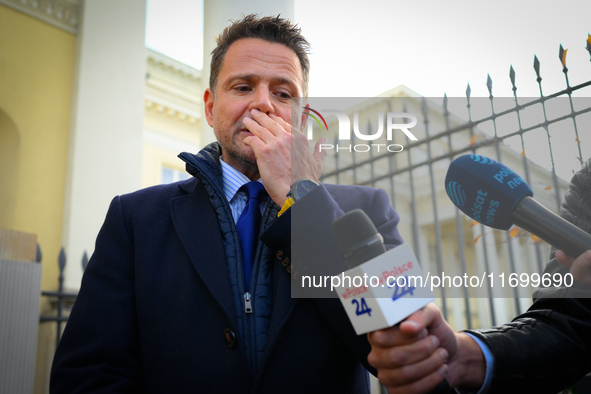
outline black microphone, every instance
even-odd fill
[[[453,203],[468,216],[485,225],[498,229],[507,230],[514,224],[528,231],[561,250],[571,257],[576,258],[587,250],[591,248],[591,236],[579,228],[549,210],[532,198],[533,194],[532,190],[522,178],[513,171],[495,160],[480,155],[473,154],[460,156],[451,163],[445,179],[446,191]]]
[[[337,245],[347,265],[350,269],[355,267],[378,256],[386,251],[382,236],[377,230],[374,224],[364,211],[356,209],[349,212],[335,220],[332,225],[333,234]],[[453,392],[445,378],[430,394],[444,394]]]
[[[355,209],[340,217],[332,224],[333,234],[337,245],[347,265],[351,269],[381,254],[387,252],[382,237],[377,230],[375,226],[365,212],[359,209]]]

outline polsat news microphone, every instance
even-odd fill
[[[445,183],[446,192],[453,203],[464,213],[475,220],[487,226],[502,230],[508,230],[513,224],[526,230],[559,249],[563,250],[566,254],[575,259],[587,250],[591,249],[591,235],[585,232],[546,208],[532,198],[534,192],[522,178],[509,168],[494,160],[477,154],[469,154],[458,157],[451,163],[446,176]]]

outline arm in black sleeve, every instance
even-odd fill
[[[291,248],[292,268],[295,283],[291,286],[298,286],[300,275],[336,275],[348,269],[336,245],[332,232],[332,222],[347,212],[354,209],[363,209],[372,220],[383,237],[388,250],[403,242],[397,228],[399,217],[390,205],[386,191],[366,187],[350,186],[321,185],[295,204],[274,223],[275,229],[270,233],[275,235],[262,235],[261,240],[271,243],[271,238],[274,246],[290,244]],[[366,335],[357,336],[338,298],[329,291],[331,288],[308,289],[300,296],[312,298],[333,330],[350,348],[365,368],[375,375],[375,369],[367,363],[367,356],[371,349]],[[290,232],[284,231],[287,223],[290,227]],[[288,233],[291,235],[288,243],[286,238]]]
[[[97,238],[95,251],[88,265],[83,278],[81,288],[55,355],[51,373],[50,393],[131,393],[137,390],[136,383],[139,372],[138,359],[138,326],[135,310],[133,252],[133,245],[131,237],[124,221],[120,197],[116,197],[111,204],[102,228]]]
[[[542,393],[555,393],[576,382],[591,370],[591,293],[588,286],[575,281],[573,288],[541,288],[534,293],[535,301],[528,311],[514,319],[512,323],[484,330],[467,330],[487,343],[495,359],[493,378],[489,393],[531,392]],[[560,215],[587,232],[591,232],[591,160],[588,160],[578,172],[574,175],[561,207]],[[557,273],[566,274],[569,270],[556,261],[553,251],[544,272],[552,274]]]

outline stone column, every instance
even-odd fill
[[[62,236],[68,259],[65,276],[65,286],[69,289],[79,288],[82,272],[80,261],[84,252],[93,253],[95,240],[111,200],[116,195],[133,191],[140,187],[141,179],[144,80],[146,64],[145,35],[146,0],[86,0],[83,4],[77,46],[69,140],[63,228]]]

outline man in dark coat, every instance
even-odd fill
[[[367,355],[370,349],[366,336],[356,336],[338,299],[291,299],[291,216],[303,215],[298,242],[315,246],[313,259],[326,262],[341,261],[329,228],[334,220],[345,212],[359,207],[371,217],[390,248],[403,242],[396,228],[399,219],[383,190],[353,186],[317,185],[324,158],[317,145],[312,153],[303,132],[291,126],[291,98],[306,96],[309,66],[306,42],[297,28],[281,18],[261,18],[251,15],[233,23],[217,38],[218,46],[213,53],[210,84],[204,95],[205,114],[218,140],[197,154],[180,154],[193,178],[178,183],[153,187],[115,198],[111,204],[54,361],[51,379],[51,393],[177,393],[200,392],[240,393],[369,392]],[[247,281],[236,223],[247,200],[241,184],[261,181],[268,195],[259,205],[262,214],[261,231],[250,279]],[[308,194],[288,199],[287,195],[296,181],[309,182]]]

